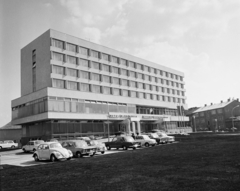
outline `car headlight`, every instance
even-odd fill
[[[56,157],[61,157],[63,155],[59,152],[56,152],[54,153]]]

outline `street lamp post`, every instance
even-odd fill
[[[194,132],[196,132],[196,128],[195,119],[195,115],[193,115],[193,124]]]
[[[113,122],[107,121],[105,122],[104,123],[108,125],[108,143],[109,141],[109,124]]]
[[[215,118],[216,126],[215,130],[218,132],[217,119],[216,120]]]
[[[236,105],[238,106],[233,107],[232,112],[232,129],[234,133],[234,127],[235,129],[234,124],[234,118],[233,113],[234,109],[240,106],[240,105]]]

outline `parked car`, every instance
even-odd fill
[[[189,136],[190,134],[183,132],[179,133],[180,135]]]
[[[77,137],[78,140],[82,140],[86,141],[89,146],[96,146],[97,148],[97,152],[101,152],[103,154],[105,153],[106,149],[105,143],[99,142],[101,141],[91,139],[91,137]]]
[[[157,143],[158,144],[165,144],[167,142],[167,138],[165,138],[159,137],[157,133],[146,133],[146,135],[148,135],[151,139],[155,139]]]
[[[162,132],[165,133],[165,131],[163,130],[156,129],[152,129],[151,132],[154,133]]]
[[[148,135],[139,135],[135,137],[135,140],[139,142],[140,142],[141,146],[146,146],[147,147],[151,146],[155,146],[157,143],[155,139],[151,139]]]
[[[42,140],[32,140],[34,141],[29,141],[27,144],[22,147],[22,150],[25,152],[35,152],[40,144],[44,143],[44,141]]]
[[[106,148],[105,143],[103,143],[97,140],[92,140],[90,141],[86,141],[88,144],[92,146],[96,146],[97,148],[97,152],[101,152],[99,153],[104,154],[106,150]]]
[[[3,141],[0,141],[0,149],[7,148],[13,148],[11,149],[18,147],[18,143],[16,143],[12,140],[7,140]]]
[[[34,152],[33,157],[35,161],[44,160],[49,160],[52,162],[56,161],[57,160],[69,160],[71,159],[73,155],[71,151],[67,149],[63,148],[61,144],[56,142],[44,142],[38,146],[36,151]]]
[[[117,148],[115,149],[124,148],[122,149],[127,150],[129,148],[135,149],[141,145],[140,142],[135,141],[133,138],[134,137],[128,136],[118,136],[111,139],[113,140],[109,142],[105,142],[106,148],[109,150],[111,150],[111,148]]]
[[[49,139],[47,140],[45,141],[47,142],[60,142],[56,139]]]
[[[173,143],[175,141],[175,137],[174,136],[170,136],[165,133],[161,132],[158,132],[157,135],[161,138],[165,138],[166,139],[166,143]]]
[[[89,138],[91,137],[76,137],[77,141],[78,140],[90,141],[93,140]]]
[[[67,141],[63,141],[62,144],[63,147],[72,151],[73,155],[77,157],[77,158],[82,157],[85,155],[93,157],[97,151],[97,147],[95,146],[90,146],[85,142],[87,141],[81,140],[65,140]]]

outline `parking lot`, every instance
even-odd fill
[[[1,165],[11,165],[24,167],[38,165],[50,164],[50,162],[48,161],[37,161],[39,162],[34,161],[33,156],[32,158],[33,153],[25,153],[21,150],[23,149],[18,149],[14,150],[7,150],[0,152],[1,160]],[[126,150],[118,149],[120,150],[113,149],[112,150],[108,150],[103,154],[98,153],[93,157],[100,157],[106,155],[112,154],[116,154],[122,152],[132,152],[132,149]],[[168,144],[165,144],[161,145],[157,145],[158,147],[163,146],[168,146]],[[148,149],[150,148],[142,147],[140,148],[137,149]],[[70,159],[73,160],[80,160],[82,159],[75,158]],[[84,158],[89,158],[89,156],[84,156]],[[173,144],[177,143],[179,142],[175,142]]]
[[[165,144],[147,148],[141,148],[134,150],[130,149],[126,150],[120,149],[118,150],[112,149],[105,154],[92,157],[74,158],[70,161],[58,162],[35,162],[31,156],[31,153],[15,153],[7,154],[4,152],[0,152],[6,161],[8,159],[13,163],[19,156],[26,159],[15,165],[2,165],[3,169],[0,170],[1,174],[2,190],[102,190],[197,190],[239,190],[239,178],[240,166],[239,159],[240,155],[239,150],[240,143],[239,135],[234,135],[220,136],[217,134],[195,134],[190,136],[176,138],[179,142],[171,144]]]

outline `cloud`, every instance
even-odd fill
[[[184,72],[188,75],[192,76],[194,78],[194,76],[197,73],[204,71],[206,71],[209,65],[209,58],[208,54],[203,52],[199,54],[195,55],[191,53],[190,53],[188,49],[184,47],[179,47],[170,45],[168,42],[158,42],[151,44],[148,46],[141,47],[136,49],[135,52],[135,56],[140,57],[144,59],[149,60],[155,63],[179,70]],[[194,75],[192,75],[192,71],[196,72]]]
[[[128,20],[124,19],[120,19],[122,20],[118,20],[117,23],[110,27],[106,29],[105,34],[104,33],[105,37],[108,36],[112,37],[115,36],[119,35],[123,35],[127,34],[126,26],[128,22]]]
[[[83,30],[83,34],[84,38],[96,43],[100,43],[101,36],[101,32],[98,28],[90,27],[85,27]]]
[[[44,6],[46,6],[48,8],[52,7],[52,4],[50,3],[45,3]]]
[[[99,20],[103,21],[105,17],[105,19],[112,18],[107,16],[110,16],[108,15],[116,14],[116,12],[120,11],[123,9],[123,5],[128,1],[124,0],[117,1],[103,0],[99,1],[93,0],[84,1],[78,0],[61,0],[60,2],[63,7],[66,7],[67,11],[69,12],[70,16],[69,20],[71,20],[74,18],[76,18],[82,22],[87,25],[99,25]]]

